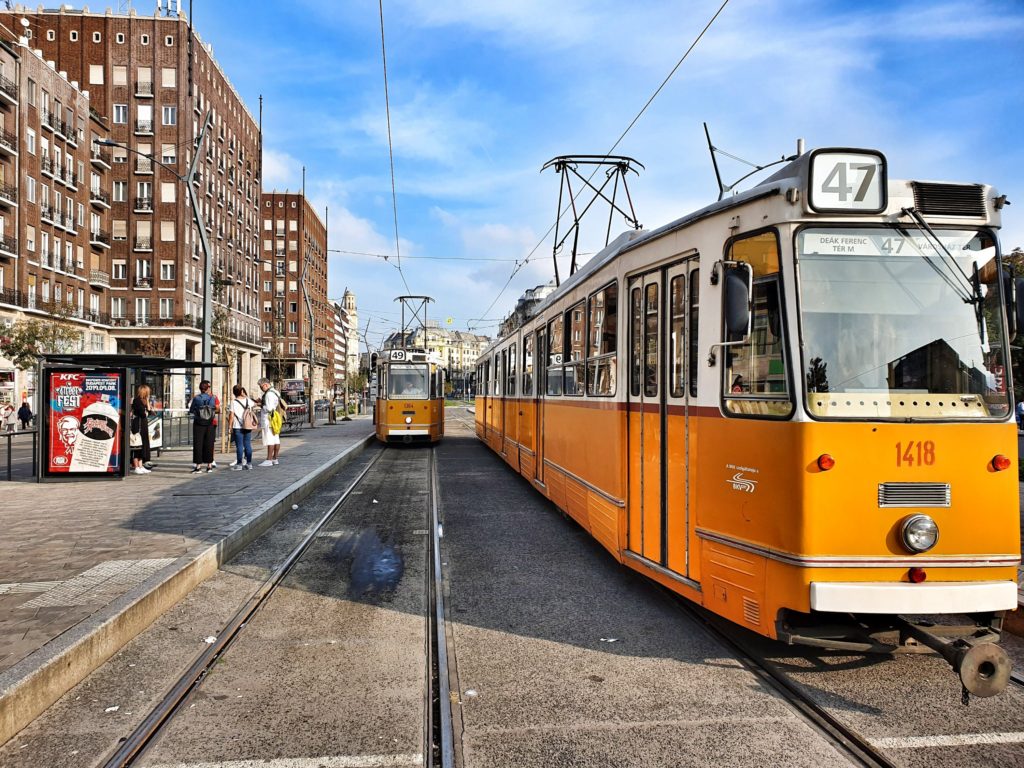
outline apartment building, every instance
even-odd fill
[[[15,36],[24,29],[19,25],[16,32],[0,26],[0,333],[19,319],[60,317],[81,331],[81,347],[64,351],[109,352],[112,345],[109,334],[111,293],[109,164],[91,153],[90,145],[109,136],[108,128],[91,107],[90,94],[32,45],[29,38]],[[38,410],[35,370],[19,371],[11,361],[0,358],[0,402],[17,402],[25,398]]]
[[[260,294],[262,306],[263,336],[269,347],[264,360],[265,375],[273,380],[302,379],[307,380],[307,391],[312,399],[329,398],[328,382],[333,376],[334,340],[334,312],[327,298],[327,228],[302,193],[268,191],[262,194],[262,234],[261,243],[262,261]],[[313,322],[310,326],[310,308]]]
[[[342,389],[348,378],[359,373],[359,354],[360,344],[358,328],[358,313],[355,294],[346,287],[341,302],[334,302],[335,319],[334,374],[336,384]]]
[[[118,351],[196,360],[201,359],[204,293],[209,289],[213,297],[214,359],[229,364],[229,377],[249,385],[261,374],[262,353],[259,282],[260,128],[213,56],[212,48],[193,32],[181,12],[160,9],[153,15],[86,12],[63,5],[55,10],[16,8],[0,12],[0,21],[22,31],[62,73],[88,90],[92,111],[119,146],[104,147],[90,134],[90,166],[103,169],[109,179],[110,229],[110,330]],[[206,119],[210,122],[202,136],[198,169],[199,214],[211,245],[212,279],[208,289],[204,277],[205,258],[184,181]],[[166,382],[166,399],[171,406],[181,407],[194,389],[195,377],[176,377]]]
[[[383,349],[406,348],[421,348],[440,355],[446,368],[446,376],[456,393],[465,393],[471,390],[477,358],[490,343],[490,337],[463,331],[453,330],[441,325],[439,321],[428,321],[425,327],[405,332],[404,338],[401,332],[392,333],[383,342]]]

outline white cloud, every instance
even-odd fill
[[[294,191],[302,188],[302,163],[290,154],[265,147],[263,154],[263,184],[264,190],[282,190],[289,189]]]

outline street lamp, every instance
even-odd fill
[[[204,259],[204,280],[201,367],[203,378],[211,378],[212,364],[212,259],[204,221],[196,192],[194,187],[203,140],[212,117],[212,110],[207,112],[201,129],[196,141],[192,160],[187,175],[183,176],[174,169],[149,154],[142,153],[124,144],[108,139],[95,141],[97,145],[122,148],[129,152],[146,158],[166,169],[186,185],[195,223],[199,232]]]

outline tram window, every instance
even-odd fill
[[[581,301],[566,312],[566,324],[568,328],[567,341],[567,354],[565,362],[565,369],[564,394],[576,396],[585,394],[585,357],[586,335],[586,319],[585,302]]]
[[[658,395],[658,319],[659,307],[658,284],[650,284],[645,287],[644,312],[644,361],[643,372],[645,396],[654,397]]]
[[[532,333],[526,333],[523,339],[523,358],[522,363],[523,375],[522,394],[530,397],[533,393],[533,355],[534,337]]]
[[[505,373],[507,370],[507,360],[508,350],[506,349],[500,351],[500,361],[497,365],[496,371],[495,388],[495,394],[504,396],[505,392]]]
[[[670,285],[670,323],[669,350],[671,366],[670,377],[670,392],[672,397],[683,397],[685,393],[685,360],[687,352],[687,346],[685,342],[685,299],[686,295],[685,276],[681,275],[672,279]]]
[[[564,348],[562,315],[558,314],[548,325],[548,345],[547,385],[546,394],[550,396],[561,395],[563,382],[562,367]]]
[[[544,363],[546,356],[545,330],[542,326],[537,332],[536,337],[536,358],[538,362],[536,369],[537,376],[536,387],[537,394],[540,395],[545,392],[546,370]]]
[[[594,396],[610,396],[615,394],[617,314],[617,284],[613,283],[589,297],[589,338],[587,366],[587,394]]]
[[[631,344],[630,367],[630,394],[634,397],[640,397],[640,388],[642,364],[642,308],[641,291],[639,287],[632,289],[630,302],[631,306]]]
[[[778,246],[776,234],[771,231],[738,240],[731,244],[727,258],[752,265],[754,278],[752,329],[749,338],[731,337],[726,340],[744,342],[726,348],[726,364],[723,368],[726,410],[736,414],[770,416],[788,416],[793,408],[788,386],[789,379],[782,330]]]
[[[697,397],[698,345],[699,315],[699,270],[695,269],[690,272],[690,288],[689,311],[690,315],[689,328],[689,368],[688,373],[690,392],[691,397]]]
[[[516,358],[516,344],[512,344],[508,349],[508,358],[506,394],[512,396],[516,396],[516,375],[517,371]]]

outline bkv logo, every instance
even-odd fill
[[[750,493],[754,493],[758,482],[743,476],[742,472],[737,472],[732,478],[726,481],[726,482],[730,484],[734,490]]]

